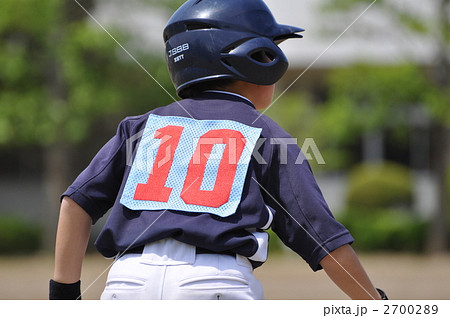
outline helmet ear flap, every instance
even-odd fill
[[[262,49],[264,50],[259,50],[251,54],[250,57],[256,61],[262,63],[268,64],[272,62],[275,58],[273,52],[269,51]]]
[[[227,53],[222,53],[221,56],[222,63],[229,69],[235,72],[239,70],[240,80],[262,85],[271,85],[278,81],[284,74],[288,66],[288,61],[285,55],[279,47],[270,39],[263,37],[257,37],[244,42],[239,45]]]

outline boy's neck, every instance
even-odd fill
[[[220,89],[214,89],[212,90],[207,90],[204,92],[221,93],[227,94],[239,97],[244,99],[248,101],[252,104],[254,103],[251,100],[244,96],[240,94],[226,90]]]
[[[273,96],[274,89],[274,85],[269,85],[267,86],[254,84],[246,82],[240,81],[235,81],[222,89],[221,91],[236,94],[247,99],[254,105],[256,109],[263,109],[269,106],[272,100]]]

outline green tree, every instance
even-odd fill
[[[124,115],[131,115],[147,112],[150,108],[166,104],[173,100],[151,78],[136,65],[104,31],[90,21],[88,15],[73,1],[48,0],[44,1],[20,0],[1,0],[0,5],[0,87],[0,145],[23,144],[39,145],[44,151],[44,184],[48,190],[50,211],[43,211],[42,219],[47,237],[44,244],[48,250],[52,248],[59,204],[58,198],[70,182],[67,178],[70,149],[95,133],[96,125],[103,124],[111,120],[116,121]],[[137,52],[132,53],[158,81],[175,96],[164,61],[160,58]],[[88,11],[92,11],[95,4],[93,0],[80,1]],[[127,36],[116,31],[112,32],[121,42],[126,43]]]
[[[431,144],[435,159],[432,163],[432,169],[437,180],[439,202],[429,234],[428,247],[430,251],[440,251],[448,249],[447,242],[447,217],[449,206],[445,180],[446,172],[449,168],[450,156],[450,110],[449,106],[450,94],[449,56],[450,42],[450,0],[433,1],[435,16],[426,18],[393,1],[379,0],[373,6],[381,10],[385,16],[397,21],[397,25],[420,37],[434,37],[436,44],[435,58],[430,62],[431,68],[427,75],[424,69],[413,65],[401,69],[399,75],[395,72],[381,73],[375,69],[353,68],[348,74],[338,73],[348,79],[345,83],[342,77],[338,82],[336,74],[331,80],[336,89],[331,95],[332,102],[329,106],[333,108],[345,106],[353,114],[352,118],[357,121],[365,114],[363,122],[367,129],[382,127],[391,122],[397,123],[402,122],[395,118],[398,113],[393,110],[413,104],[423,107],[432,117],[431,127],[436,140]],[[366,8],[373,0],[343,0],[329,2],[327,8],[334,12],[349,12],[354,9]],[[376,34],[388,34],[389,29],[383,30],[377,27]]]

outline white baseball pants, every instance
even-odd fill
[[[240,255],[234,256],[218,254],[197,254],[195,246],[188,245],[172,239],[166,239],[145,246],[142,254],[126,254],[115,261],[110,270],[104,291],[101,296],[102,300],[140,299],[153,300],[169,299],[174,300],[188,299],[193,300],[224,300],[241,299],[245,300],[258,299],[264,299],[261,283],[253,276],[253,269],[248,259]]]

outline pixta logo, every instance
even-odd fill
[[[192,152],[192,164],[200,164],[204,158],[208,161],[220,161],[226,156],[229,162],[236,164],[246,156],[251,156],[259,164],[263,165],[268,164],[267,160],[262,152],[263,148],[267,145],[275,148],[279,153],[278,159],[280,164],[303,164],[305,160],[310,161],[316,160],[317,164],[324,165],[326,163],[316,143],[313,138],[305,138],[300,146],[298,138],[260,138],[253,144],[247,140],[239,136],[234,137],[194,138],[189,146],[183,151]],[[172,136],[162,136],[154,140],[154,147],[148,148],[147,158],[155,158],[147,163],[150,167],[140,167],[141,169],[151,171],[152,166],[156,165],[160,167],[170,162],[177,146]],[[126,161],[128,166],[133,165],[133,159],[144,131],[141,131],[126,140]],[[242,153],[243,148],[248,150]],[[209,149],[203,152],[202,149]],[[159,150],[160,155],[156,156]]]

